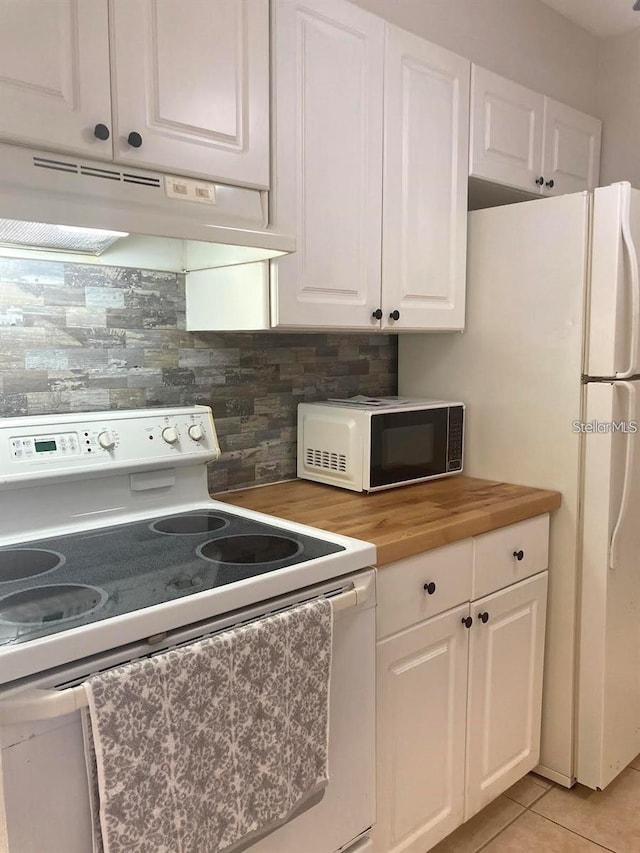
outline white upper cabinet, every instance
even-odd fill
[[[106,0],[0,0],[0,139],[35,147],[79,153],[96,158],[110,159],[112,155],[111,139],[101,140],[94,135],[94,128],[101,123],[108,130],[111,122],[109,63],[108,10]]]
[[[297,252],[272,263],[272,326],[351,328],[378,327],[371,313],[379,307],[381,264],[382,156],[384,21],[342,0],[275,0],[274,32],[275,70],[275,163],[274,184],[275,220],[279,230],[296,234]]]
[[[382,329],[460,329],[464,327],[464,301],[465,290],[470,62],[403,30],[388,26],[385,59],[384,183],[382,270]]]
[[[464,321],[468,152],[469,62],[406,32],[386,25],[382,20],[343,0],[277,0],[274,31],[275,69],[275,217],[278,228],[296,234],[297,254],[272,262],[272,326],[388,330],[463,329]]]
[[[601,121],[551,99],[545,96],[545,128],[543,162],[541,171],[545,181],[545,187],[554,195],[594,189],[598,185],[601,141]]]
[[[535,192],[539,190],[541,174],[541,158],[544,116],[544,96],[530,90],[474,64],[472,71],[470,160],[469,174]]]
[[[114,159],[133,165],[195,175],[262,188],[269,187],[269,0],[112,0],[112,52],[115,73],[113,77]]]
[[[599,173],[601,121],[475,65],[472,69],[470,153],[469,175],[546,196],[592,189],[598,184]]]
[[[40,148],[71,152],[122,163],[263,189],[269,187],[269,0],[0,0],[0,139]]]

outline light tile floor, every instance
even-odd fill
[[[542,853],[640,853],[640,755],[602,792],[594,792],[582,786],[567,790],[533,774],[527,776],[433,849],[430,853]]]

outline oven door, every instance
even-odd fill
[[[330,735],[329,762],[330,780],[320,800],[269,835],[244,848],[249,853],[335,853],[363,835],[354,848],[358,853],[368,851],[367,831],[374,822],[375,784],[375,571],[367,570],[269,603],[269,611],[355,584],[363,591],[360,604],[334,613],[334,637],[330,695]],[[91,853],[92,835],[80,711],[50,720],[0,727],[0,851],[11,853]],[[55,675],[31,679],[28,687],[50,688],[83,680],[90,673],[149,653],[149,647],[138,643],[135,648],[92,659],[90,669],[84,661],[64,668]],[[175,632],[167,646],[230,627],[235,622],[258,617],[265,611],[258,606],[231,619],[222,617],[203,627]]]
[[[384,488],[399,484],[441,476],[447,472],[448,420],[449,406],[434,408],[386,413],[375,413],[371,414],[370,443],[369,490]]]

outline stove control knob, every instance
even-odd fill
[[[192,424],[194,425],[189,426],[188,431],[190,438],[196,442],[200,442],[204,439],[205,435],[201,425],[197,424]]]
[[[107,430],[103,430],[105,431],[100,432],[97,439],[99,446],[106,450],[112,450],[115,446],[115,439],[112,433]]]
[[[179,439],[178,430],[174,427],[167,427],[162,430],[162,437],[165,442],[170,445],[173,445],[177,443]]]

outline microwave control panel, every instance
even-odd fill
[[[464,406],[450,406],[449,411],[448,446],[447,459],[447,471],[451,472],[462,470],[463,452],[464,420]]]

